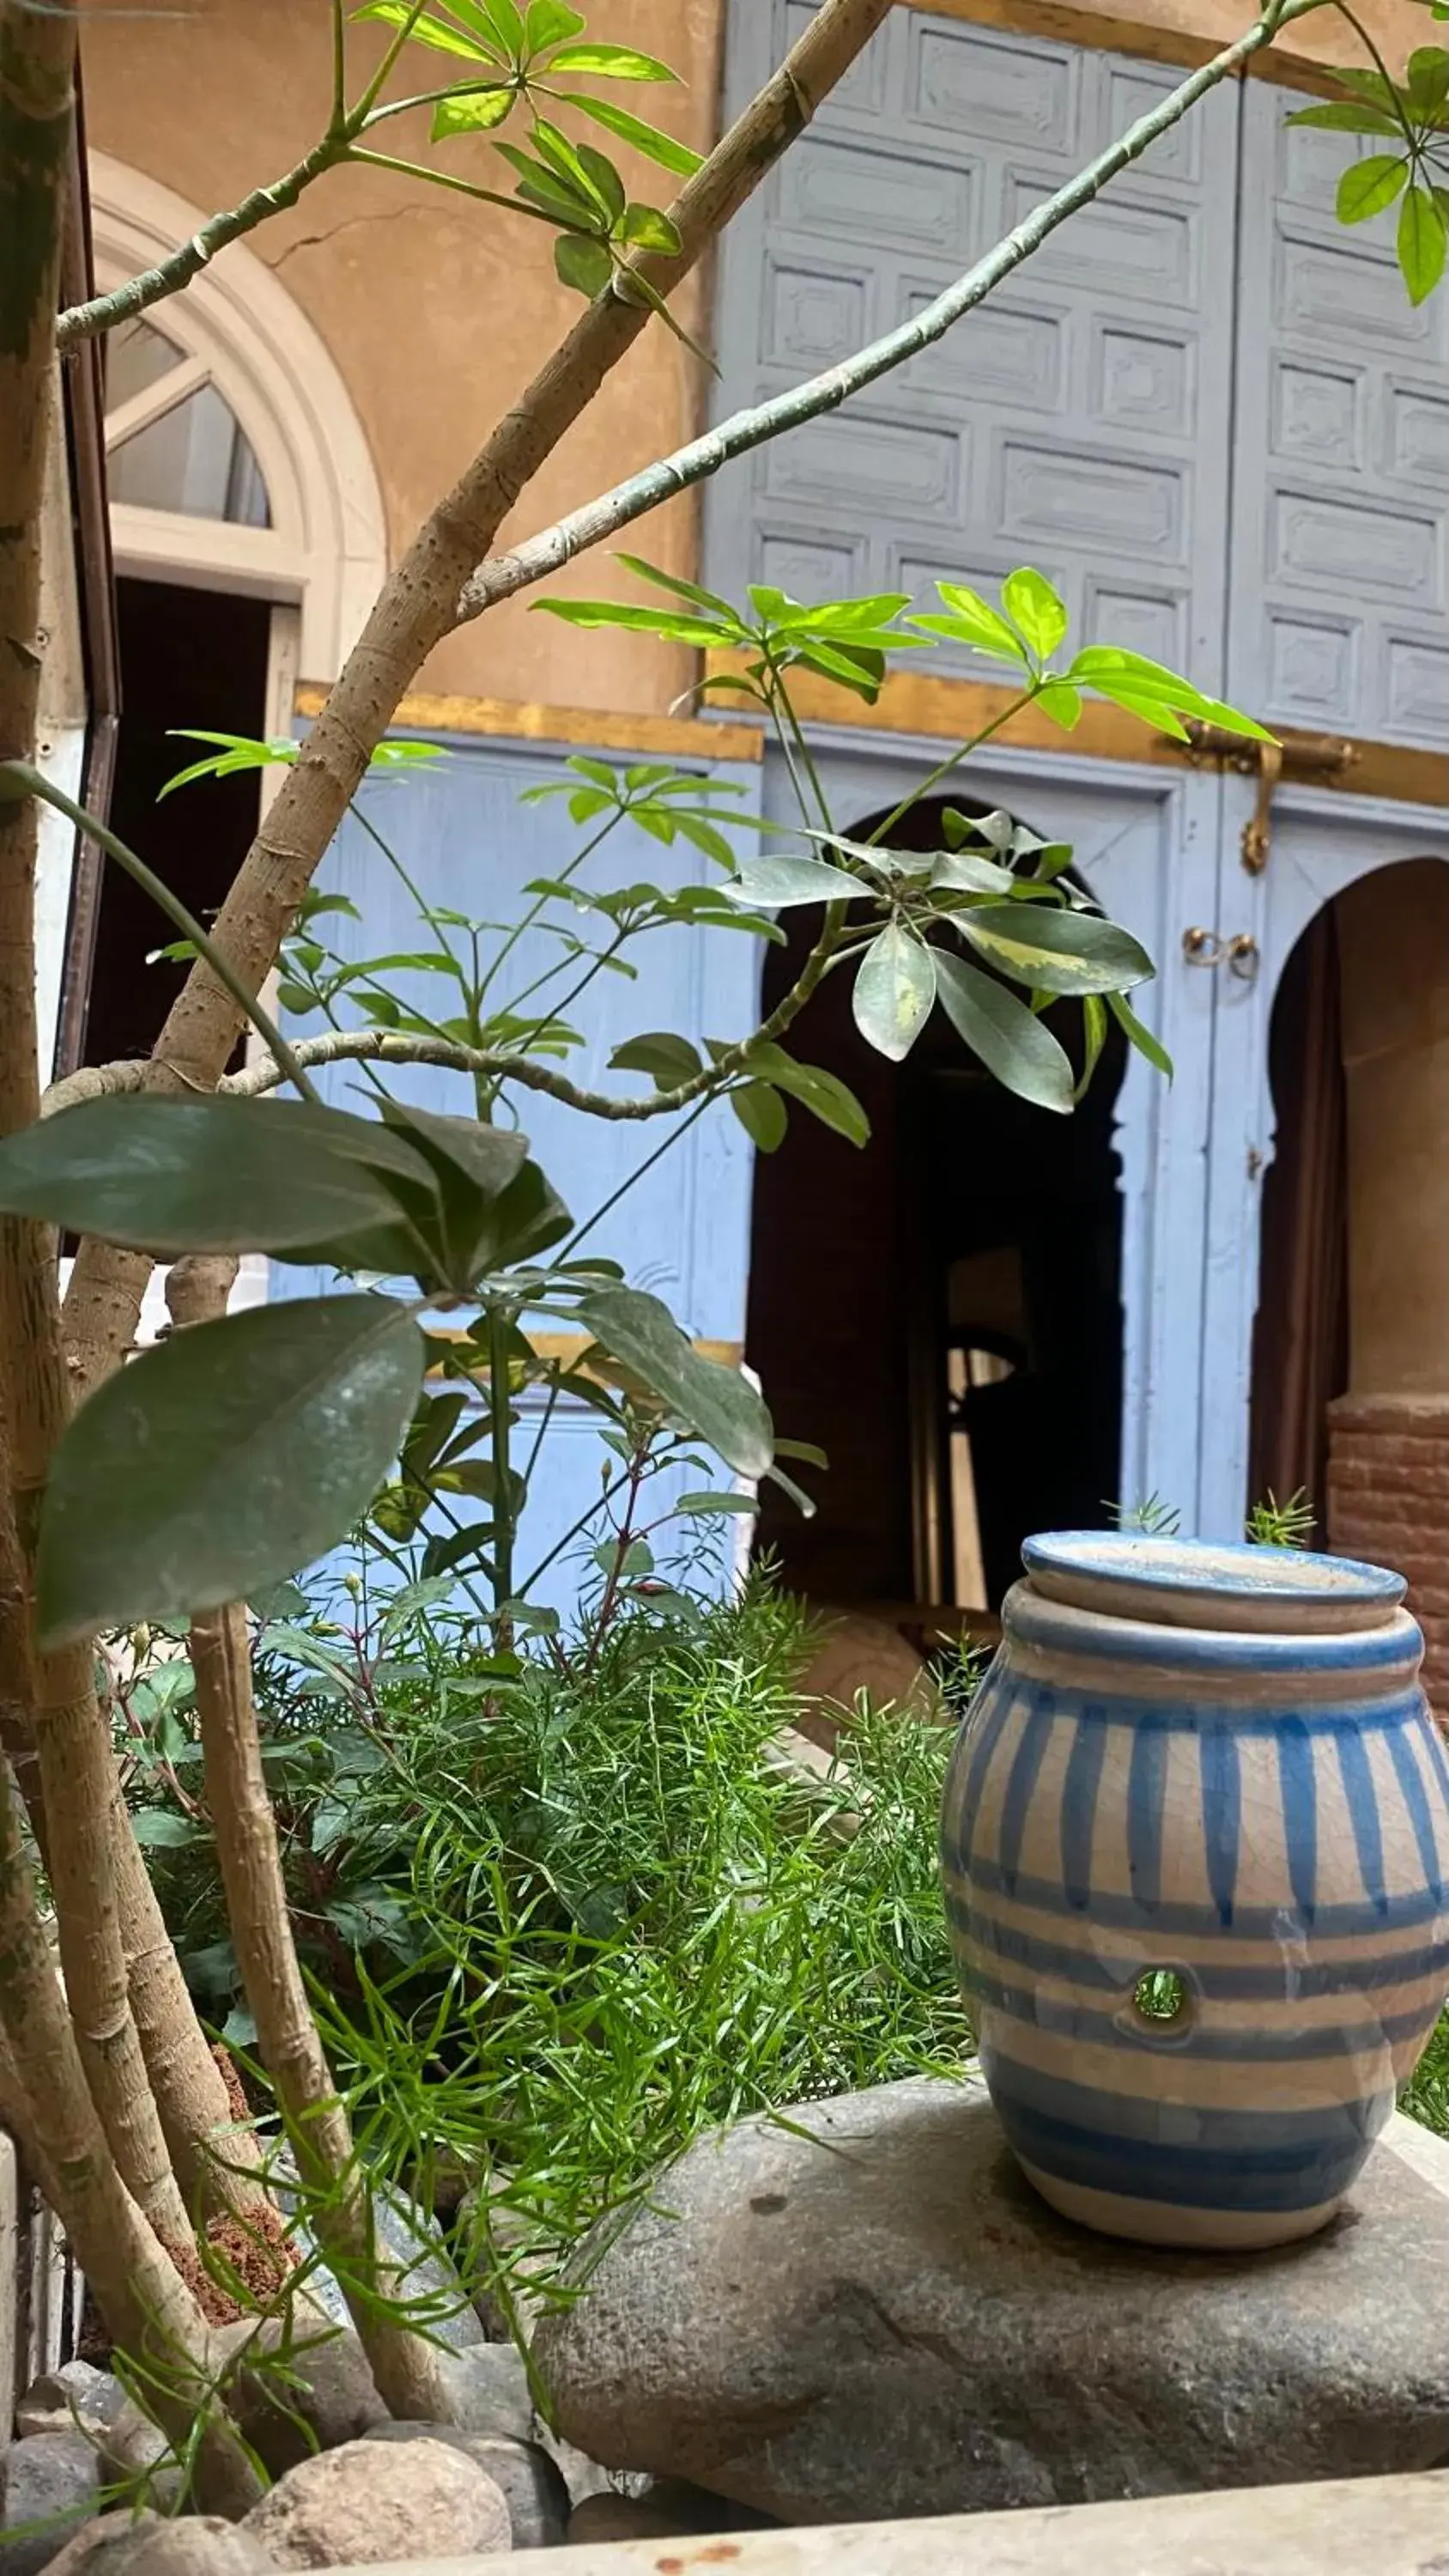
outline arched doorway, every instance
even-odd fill
[[[1427,1639],[1426,1681],[1437,1707],[1449,1706],[1449,1013],[1449,865],[1442,856],[1392,858],[1360,875],[1318,908],[1291,948],[1273,1003],[1269,1055],[1277,1135],[1264,1193],[1251,1409],[1250,1497],[1304,1489],[1314,1509],[1317,1542],[1391,1564],[1406,1575]]]
[[[260,260],[234,244],[177,296],[114,327],[103,342],[104,420],[120,653],[121,713],[110,820],[204,918],[221,904],[254,830],[270,774],[247,772],[210,790],[203,835],[187,798],[157,800],[189,755],[183,728],[250,736],[290,734],[297,679],[333,677],[386,573],[386,544],[380,487],[349,394],[321,337]],[[56,1069],[148,1052],[177,986],[179,969],[151,961],[166,935],[146,897],[90,852],[77,866],[71,890]],[[195,208],[127,166],[99,153],[91,157],[90,196],[96,282],[103,290],[152,265],[203,220]]]
[[[937,1014],[902,1067],[869,1051],[852,1025],[848,977],[830,976],[797,1022],[792,1044],[851,1084],[872,1122],[872,1142],[862,1151],[799,1115],[776,1152],[756,1160],[747,1341],[782,1434],[819,1443],[831,1459],[810,1521],[763,1488],[758,1541],[778,1558],[786,1581],[816,1601],[901,1613],[916,1605],[994,1609],[1019,1568],[1020,1540],[1034,1527],[1103,1523],[1118,1489],[1122,1395],[1121,1211],[1113,1116],[1126,1050],[1110,1041],[1084,1102],[1069,1119],[1021,1103],[989,1078]],[[791,982],[810,939],[798,916],[788,945],[769,950],[763,991],[767,1010]],[[895,837],[903,846],[940,847],[940,798],[919,805]],[[1080,1014],[1061,1009],[1051,1023],[1080,1065]],[[883,816],[869,816],[849,829],[864,838]],[[957,809],[987,810],[955,795]]]

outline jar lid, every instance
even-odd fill
[[[1391,1621],[1408,1588],[1402,1575],[1364,1562],[1291,1548],[1242,1543],[1219,1543],[1118,1530],[1054,1532],[1027,1539],[1021,1553],[1034,1592],[1078,1608],[1170,1627],[1280,1634],[1343,1632],[1385,1625]]]

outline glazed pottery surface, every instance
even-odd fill
[[[948,1772],[941,1834],[946,1907],[984,2072],[1007,2137],[1029,2178],[1062,2213],[1115,2234],[1184,2247],[1259,2248],[1309,2234],[1333,2217],[1431,2031],[1449,1986],[1449,1760],[1417,1682],[1423,1639],[1402,1605],[1404,1582],[1386,1570],[1296,1551],[1085,1531],[1028,1541],[1026,1575],[1004,1602],[1002,1644],[960,1732]]]

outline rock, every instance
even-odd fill
[[[40,2576],[79,2523],[97,2514],[105,2469],[98,2450],[83,2433],[73,2430],[44,2432],[7,2445],[0,2460],[4,2496],[3,2528],[0,2532],[0,2576]]]
[[[638,2495],[626,2495],[610,2490],[581,2500],[570,2518],[568,2536],[570,2545],[639,2539],[693,2537],[766,2526],[773,2520],[681,2479],[649,2480]]]
[[[126,2400],[120,2381],[112,2373],[95,2368],[78,2358],[35,2380],[17,2402],[16,2433],[21,2438],[48,2432],[90,2429],[107,2421],[114,2410]]]
[[[1013,2164],[981,2085],[916,2080],[792,2111],[791,2128],[760,2118],[695,2143],[613,2241],[580,2249],[581,2297],[541,2325],[534,2349],[565,2437],[614,2467],[678,2474],[791,2522],[833,2523],[1419,2470],[1449,2455],[1449,2341],[1443,2332],[1442,2281],[1449,2262],[1449,2200],[1384,2146],[1371,2158],[1343,2216],[1319,2237],[1271,2253],[1199,2255],[1134,2247],[1074,2227],[1047,2210]]]
[[[462,2352],[485,2342],[484,2329],[459,2273],[440,2248],[438,2228],[398,2191],[377,2188],[373,2196],[374,2233],[399,2267],[395,2295],[429,2303],[426,2313],[429,2334],[454,2351]],[[350,2326],[350,2315],[340,2286],[324,2265],[315,2264],[306,2277],[309,2297],[337,2326]],[[275,2196],[289,2218],[292,2238],[304,2256],[315,2253],[314,2243],[297,2211],[295,2196],[286,2186],[291,2161],[278,2151],[270,2166]]]
[[[135,2516],[115,2512],[100,2518],[88,2531],[76,2537],[46,2569],[45,2576],[275,2576],[275,2562],[239,2528],[217,2517],[199,2516],[170,2521],[148,2511]]]
[[[519,2440],[531,2439],[535,2429],[535,2410],[524,2358],[512,2344],[480,2342],[475,2348],[447,2359],[443,2369],[457,2427],[464,2431]]]
[[[262,2354],[257,2369],[241,2369],[228,2392],[228,2405],[243,2434],[274,2478],[321,2450],[327,2451],[356,2440],[374,2426],[390,2421],[355,2331],[331,2328],[321,2316],[296,2318],[284,2363],[274,2359],[282,2340],[277,2320],[249,2320],[219,2329],[215,2340],[231,2362],[252,2346]]]
[[[924,1661],[899,1631],[885,1622],[857,1613],[824,1615],[819,1639],[798,1685],[799,1708],[795,1720],[798,1731],[828,1752],[833,1752],[843,1717],[849,1713],[862,1690],[874,1705],[898,1705],[912,1717],[929,1719],[940,1715],[939,1699]]]
[[[406,2561],[408,2565],[509,2549],[509,2511],[498,2485],[471,2459],[444,2443],[422,2439],[398,2445],[359,2440],[295,2466],[248,2514],[239,2528],[261,2545],[277,2569],[303,2569]]]
[[[374,2428],[366,2437],[369,2441],[401,2443],[425,2438],[441,2442],[475,2461],[495,2481],[508,2505],[514,2549],[559,2546],[566,2537],[570,2508],[569,2492],[559,2468],[540,2444],[461,2431],[458,2427],[394,2421]]]

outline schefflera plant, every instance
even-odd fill
[[[1168,1054],[1125,997],[1156,972],[1143,946],[1068,878],[1073,847],[1043,840],[998,810],[979,817],[945,806],[940,850],[903,847],[892,837],[916,807],[939,792],[981,744],[1032,705],[1068,732],[1078,724],[1087,695],[1106,699],[1184,743],[1193,723],[1269,741],[1262,725],[1148,658],[1115,646],[1087,646],[1062,660],[1070,620],[1063,600],[1039,571],[1024,566],[1004,580],[999,609],[965,584],[938,583],[939,609],[913,614],[909,594],[891,593],[806,607],[769,584],[750,587],[748,611],[627,553],[618,559],[639,578],[673,595],[668,608],[597,600],[543,600],[538,608],[576,626],[646,632],[715,656],[699,694],[730,692],[757,703],[768,717],[791,781],[799,822],[765,829],[805,846],[773,852],[734,871],[726,891],[760,915],[803,906],[823,909],[822,929],[791,1000],[845,965],[853,968],[853,1016],[866,1043],[895,1062],[909,1054],[938,1001],[958,1035],[1003,1086],[1044,1108],[1068,1113],[1092,1077],[1112,1018],[1158,1071],[1171,1075]],[[790,692],[790,672],[800,670],[876,702],[892,655],[941,642],[1011,670],[1016,686],[1008,705],[976,733],[953,747],[862,842],[842,829]],[[747,1060],[757,1077],[753,1095],[735,1092],[732,1103],[762,1149],[782,1141],[788,1090],[765,1037]],[[1082,1004],[1085,1068],[1081,1077],[1041,1014],[1063,998]]]

